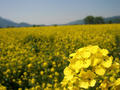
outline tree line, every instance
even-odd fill
[[[95,17],[91,15],[84,18],[84,23],[87,24],[104,24],[105,22],[103,18],[104,17],[98,16],[99,17]],[[110,23],[112,23],[112,21],[107,22]]]

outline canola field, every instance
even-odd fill
[[[1,28],[0,31],[0,90],[120,90],[120,24],[103,24],[99,25],[81,25],[61,26],[57,26],[35,27],[31,27],[11,28]]]

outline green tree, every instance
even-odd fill
[[[112,22],[110,19],[107,23],[111,24]]]
[[[36,27],[35,23],[33,26],[34,27]]]
[[[94,17],[90,15],[90,16],[85,17],[84,19],[84,23],[87,24],[94,24]]]
[[[103,24],[104,22],[104,21],[103,17],[98,16],[100,17],[95,17],[94,20],[94,24]]]
[[[55,26],[57,26],[57,24],[52,25]]]
[[[6,26],[6,28],[9,28],[11,26]]]

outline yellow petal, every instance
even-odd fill
[[[91,56],[91,52],[88,51],[83,53],[83,58],[87,58],[86,59],[90,57]]]
[[[79,75],[79,77],[80,77],[84,79],[86,78],[86,72],[82,70],[81,71]]]
[[[97,52],[99,48],[97,45],[96,46],[92,46],[90,49],[90,50],[92,53],[93,54],[97,53]]]
[[[109,53],[107,49],[103,49],[99,52],[101,52],[103,56],[105,56]]]
[[[79,60],[78,60],[75,65],[75,68],[80,69],[83,67],[83,61]]]
[[[80,82],[79,86],[83,88],[88,89],[89,85],[89,83],[88,82],[80,81]]]
[[[71,80],[73,77],[73,75],[68,75],[63,78],[66,78],[67,81]]]
[[[102,60],[95,58],[92,60],[92,66],[97,66],[97,64]]]
[[[90,66],[91,62],[90,58],[89,60],[88,58],[87,60],[83,61],[83,66],[84,68],[88,68]]]
[[[96,74],[100,75],[104,75],[106,71],[107,70],[100,66],[97,66],[95,69]]]
[[[64,70],[64,73],[67,80],[71,80],[72,79],[74,75],[74,71],[72,70],[68,67],[67,66]]]
[[[99,88],[101,88],[103,90],[108,90],[108,89],[111,85],[111,84],[108,80],[104,80],[100,85]],[[113,89],[112,88],[112,90],[113,90]]]
[[[104,67],[109,68],[111,66],[112,62],[112,57],[109,57],[109,60],[103,61],[102,64]]]
[[[91,79],[95,78],[95,74],[90,70],[88,70],[87,73],[87,78],[91,78]]]
[[[120,68],[120,64],[118,62],[114,62],[109,68],[110,69],[119,69]]]
[[[73,57],[76,53],[73,53],[69,55],[69,57]]]
[[[82,58],[80,54],[77,53],[74,57],[74,58],[81,59]]]
[[[115,85],[120,85],[120,78],[119,78],[115,81]]]
[[[64,74],[67,75],[71,74],[72,70],[68,67],[67,66],[64,70]]]
[[[94,85],[95,87],[96,81],[97,80],[91,80],[89,84],[89,86],[93,87]]]
[[[74,69],[75,66],[75,63],[79,60],[75,59],[71,59],[70,62],[70,67],[71,65]]]
[[[106,88],[107,83],[101,83],[100,88]]]
[[[103,58],[103,55],[100,53],[95,53],[95,57],[97,58],[101,58],[99,59]]]

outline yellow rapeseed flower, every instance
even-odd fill
[[[69,80],[71,80],[73,77],[75,73],[75,72],[68,67],[67,66],[64,70],[64,74],[66,79]]]
[[[108,89],[111,85],[111,84],[108,80],[104,80],[100,85],[99,88],[101,88],[101,90],[108,90]]]
[[[99,51],[101,52],[103,56],[105,56],[109,53],[107,49],[103,49]]]
[[[118,78],[115,82],[113,87],[114,89],[115,90],[120,90],[120,78]]]
[[[88,89],[89,85],[90,87],[94,87],[96,83],[96,80],[94,79],[96,75],[91,71],[89,69],[87,72],[81,71],[79,76],[81,77],[81,82],[80,80],[79,87],[81,87],[87,89]]]

